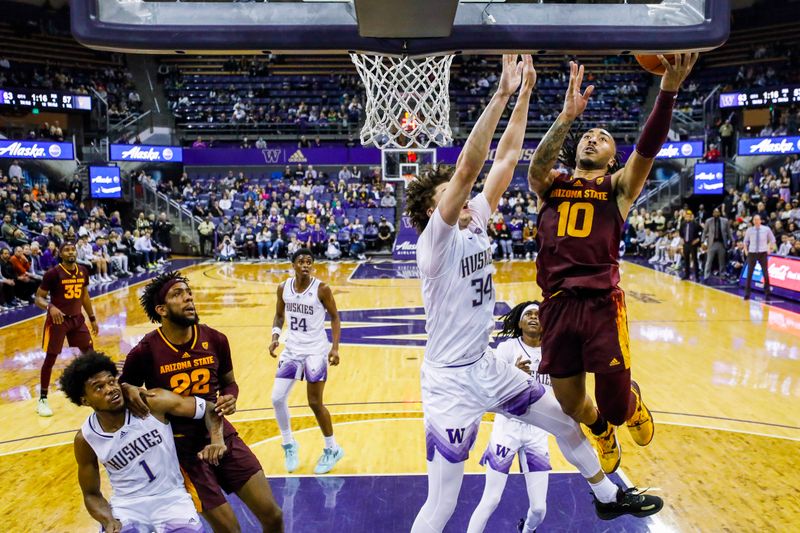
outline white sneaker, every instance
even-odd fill
[[[53,412],[49,405],[47,398],[40,398],[37,404],[37,413],[42,417],[49,417],[53,416]]]

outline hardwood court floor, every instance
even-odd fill
[[[622,285],[627,291],[634,371],[657,422],[656,439],[646,450],[637,447],[622,428],[623,470],[637,486],[658,488],[668,503],[659,516],[659,531],[790,531],[800,524],[800,351],[800,315],[754,302],[748,303],[728,294],[625,262]],[[331,284],[344,322],[340,366],[331,370],[325,396],[334,417],[337,439],[349,453],[333,472],[340,474],[424,473],[425,467],[418,370],[425,336],[419,284],[412,265],[317,264],[316,275]],[[97,531],[96,525],[84,510],[76,477],[70,441],[89,411],[70,405],[61,393],[50,394],[55,417],[42,420],[34,413],[43,321],[41,317],[5,327],[0,338],[0,483],[6,493],[0,505],[0,521],[5,531]],[[201,320],[224,332],[230,340],[241,394],[233,421],[271,476],[284,476],[282,454],[269,398],[276,364],[266,350],[274,309],[276,284],[290,273],[289,264],[204,264],[184,269],[194,289]],[[94,299],[101,330],[96,346],[119,360],[150,329],[137,302],[141,284]],[[498,262],[495,278],[498,307],[539,296],[532,262]],[[304,384],[298,385],[290,399],[296,436],[301,445],[301,474],[310,474],[323,444],[305,400]],[[480,473],[477,461],[488,438],[490,424],[484,424],[466,470]],[[551,441],[554,469],[572,470]],[[53,374],[58,378],[66,358],[61,358]],[[452,316],[453,327],[458,327],[459,316]]]

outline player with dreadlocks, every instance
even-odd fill
[[[227,337],[220,332],[200,323],[188,279],[175,270],[159,275],[146,286],[140,300],[146,316],[160,327],[146,335],[127,355],[120,379],[128,407],[137,416],[146,416],[148,409],[144,398],[151,394],[138,388],[144,384],[148,389],[161,388],[170,390],[177,394],[198,396],[215,403],[217,413],[224,416],[235,413],[238,388],[234,376],[230,348]],[[282,531],[282,515],[258,460],[227,420],[223,419],[224,443],[228,451],[216,467],[202,461],[196,456],[210,440],[202,420],[172,418],[177,453],[187,489],[193,497],[195,505],[216,532],[239,531],[238,521],[224,493],[236,493],[259,520],[264,532]]]
[[[483,495],[470,520],[467,533],[481,533],[501,499],[514,458],[518,456],[521,471],[524,475],[529,499],[529,507],[526,519],[520,520],[520,532],[532,533],[544,521],[550,465],[547,432],[535,426],[497,413],[488,445],[479,463],[487,466]],[[495,349],[496,357],[523,370],[548,389],[551,395],[549,376],[537,373],[541,355],[541,327],[539,321],[539,301],[526,301],[518,305],[502,317],[503,328],[497,337],[504,340]]]
[[[585,110],[594,88],[591,84],[581,93],[584,67],[570,61],[570,77],[562,111],[535,150],[528,173],[529,186],[539,197],[537,279],[543,295],[540,314],[543,328],[541,371],[550,375],[554,393],[565,413],[590,429],[594,437],[604,472],[612,473],[620,465],[621,453],[614,426],[626,424],[635,443],[644,447],[651,442],[655,429],[652,414],[644,403],[639,385],[631,379],[631,363],[624,292],[619,288],[619,246],[623,226],[630,210],[643,188],[660,148],[666,140],[677,92],[698,58],[696,53],[675,53],[674,63],[659,55],[665,68],[658,97],[631,156],[622,168],[613,136],[605,128],[593,128],[564,145],[573,123]],[[594,374],[597,409],[586,392],[585,375],[588,371]],[[558,159],[572,171],[553,169]]]

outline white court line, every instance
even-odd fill
[[[800,442],[800,437],[794,437],[751,431],[696,424],[661,421],[657,424],[710,430],[733,433]],[[340,426],[366,422],[400,420],[407,421],[411,420],[420,421],[423,417],[385,417],[343,422],[334,424],[336,427]],[[69,444],[73,441],[67,441],[13,451],[0,453],[0,457]],[[351,415],[386,414],[392,412],[382,411],[351,411],[353,412],[331,413],[333,415]],[[230,420],[234,425],[241,422],[255,422],[276,419],[272,417],[256,417],[253,418]],[[280,434],[249,445],[251,447],[265,443],[280,438]],[[306,431],[316,431],[319,427],[313,426],[293,432],[298,433]],[[406,409],[395,412],[402,413],[423,413],[420,411]],[[492,422],[482,420],[480,424],[488,424]],[[291,408],[296,409],[303,408],[297,406]],[[314,416],[312,414],[301,416]]]

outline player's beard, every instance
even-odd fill
[[[578,168],[582,170],[599,170],[608,168],[608,164],[602,164],[593,160],[589,158],[581,158],[578,162]]]
[[[199,321],[199,316],[195,311],[195,317],[192,319],[188,318],[181,314],[177,314],[170,311],[167,317],[167,319],[175,324],[180,327],[187,328],[196,325]]]

